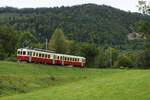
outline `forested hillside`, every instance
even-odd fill
[[[7,60],[16,61],[16,49],[24,47],[33,48],[39,48],[46,49],[45,43],[46,37],[48,40],[48,49],[53,51],[57,53],[62,53],[74,55],[82,56],[86,58],[86,66],[91,67],[131,67],[129,68],[136,67],[149,67],[149,52],[150,50],[146,49],[150,45],[149,38],[150,28],[149,30],[150,24],[150,16],[143,14],[127,12],[118,9],[103,5],[87,4],[79,5],[70,7],[40,8],[28,8],[20,9],[8,7],[0,8],[0,60]],[[141,37],[141,38],[130,40],[128,38],[129,33],[133,32]],[[134,33],[129,35],[134,37]]]
[[[110,44],[114,45],[118,45],[123,44],[127,42],[127,34],[134,31],[134,23],[140,20],[145,20],[150,21],[150,17],[148,16],[143,16],[142,14],[127,12],[118,9],[103,5],[87,4],[83,5],[79,5],[71,7],[63,7],[57,8],[59,7],[51,8],[30,8],[20,9],[8,7],[4,8],[0,8],[0,26],[4,26],[13,27],[17,30],[21,31],[29,32],[33,34],[38,41],[43,42],[44,42],[46,37],[49,39],[54,31],[57,27],[62,28],[64,32],[66,37],[71,40],[75,40],[81,42],[93,42],[97,44],[98,45],[110,45]]]

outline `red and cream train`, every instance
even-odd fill
[[[17,49],[17,60],[20,61],[34,62],[37,63],[51,64],[60,65],[70,65],[80,67],[84,67],[85,65],[86,59],[84,57],[69,55],[64,54],[60,54],[48,51],[49,50],[36,49],[20,48],[21,49]]]

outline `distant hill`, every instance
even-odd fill
[[[63,7],[57,8],[59,7],[51,8],[30,8],[20,9],[8,7],[4,8],[0,8],[0,25],[12,26],[16,29],[22,31],[28,31],[32,33],[36,38],[42,42],[43,42],[46,37],[50,37],[55,29],[60,26],[64,31],[67,38],[75,40],[81,42],[93,42],[99,45],[109,44],[116,45],[122,44],[127,42],[126,41],[128,40],[127,35],[133,31],[132,25],[136,22],[140,20],[145,20],[150,21],[150,17],[148,16],[144,16],[138,13],[136,13],[126,12],[109,6],[103,5],[87,4],[83,4],[85,5],[80,5],[69,7]]]

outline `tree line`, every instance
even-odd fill
[[[41,43],[45,42],[45,38],[51,39],[50,38],[57,27],[58,27],[62,28],[64,32],[66,37],[71,40],[76,40],[74,41],[93,43],[99,46],[103,45],[104,46],[111,45],[115,47],[126,49],[127,49],[131,46],[127,47],[126,48],[126,44],[129,44],[128,37],[127,38],[128,33],[135,31],[134,27],[134,23],[140,20],[145,20],[149,22],[150,22],[150,20],[149,16],[136,13],[127,12],[114,8],[105,5],[85,4],[86,5],[81,5],[70,7],[65,7],[43,8],[30,8],[20,9],[9,7],[4,8],[0,8],[0,26],[4,25],[8,27],[13,27],[15,30],[29,32]]]
[[[45,49],[46,45],[45,44],[45,39],[47,38],[49,42],[48,45],[48,49],[54,51],[58,53],[62,53],[86,57],[86,67],[107,68],[150,68],[150,37],[149,32],[150,34],[150,29],[149,16],[144,14],[136,14],[132,15],[129,11],[128,14],[122,11],[106,6],[101,7],[94,5],[89,4],[87,5],[83,5],[71,7],[52,8],[32,9],[23,9],[19,10],[14,8],[15,9],[5,8],[0,8],[1,16],[0,14],[0,19],[5,19],[0,21],[0,60],[8,60],[15,61],[16,53],[16,49],[21,47],[36,48],[41,48]],[[142,39],[138,40],[127,40],[127,33],[134,31],[142,34]],[[55,18],[51,18],[53,15],[49,16],[51,20],[55,22],[50,22],[48,17],[47,17],[47,12],[52,12],[48,14],[52,14],[53,10],[56,14]],[[114,13],[120,16],[119,21],[114,20],[111,16],[115,17]],[[120,20],[127,14],[132,16],[130,20],[128,19]],[[97,19],[98,23],[95,25],[95,21],[92,21],[96,18],[102,17],[103,15],[107,19]],[[96,9],[102,10],[100,15],[93,15],[98,13]],[[104,13],[104,11],[109,11],[110,16],[105,16],[108,13]],[[90,9],[91,7],[93,12],[88,12]],[[123,22],[121,21],[125,21],[129,22],[128,24]],[[120,23],[115,25],[115,23],[112,24],[112,22]],[[73,12],[69,13],[71,8]],[[57,20],[63,17],[63,20]],[[78,15],[76,11],[79,11],[79,15]],[[108,20],[108,17],[113,19]],[[64,13],[60,13],[61,10]],[[97,28],[101,26],[103,28]],[[73,15],[68,15],[68,13],[71,14]],[[140,7],[143,6],[139,4]],[[102,24],[99,26],[97,24]],[[45,15],[42,15],[41,12]],[[137,21],[135,20],[137,17]],[[110,21],[110,23],[106,22]],[[87,15],[92,15],[92,16]]]

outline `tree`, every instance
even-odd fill
[[[82,44],[80,52],[82,56],[83,56],[87,59],[86,60],[87,67],[95,67],[95,63],[96,57],[98,54],[98,50],[96,46],[93,44],[85,43],[83,44]]]
[[[5,57],[9,57],[16,52],[17,44],[17,40],[18,42],[17,37],[17,32],[12,28],[4,27],[0,27],[0,54],[1,58],[0,59],[4,59]]]
[[[114,48],[110,47],[106,49],[105,52],[108,57],[108,61],[109,63],[108,67],[112,67],[114,64],[115,60],[117,60],[118,54],[117,50]]]
[[[50,40],[49,41],[48,46],[50,50],[60,53],[66,53],[67,49],[67,43],[65,39],[65,37],[63,31],[59,28],[57,28],[53,34]]]
[[[142,22],[139,24],[139,28],[142,33],[143,31],[145,38],[146,36],[147,43],[145,47],[146,47],[143,52],[139,55],[138,59],[140,59],[138,61],[139,65],[145,67],[149,67],[150,65],[150,27],[149,29],[150,25],[148,22]],[[150,1],[149,4],[145,1],[141,0],[139,0],[139,10],[143,10],[142,11],[143,14],[147,14],[150,15]]]
[[[144,0],[139,0],[138,3],[138,7],[140,12],[144,14],[150,14],[150,3],[148,3]]]
[[[109,60],[109,54],[107,54],[104,48],[99,48],[98,56],[96,58],[96,66],[99,68],[106,68],[110,65]]]
[[[149,34],[150,36],[150,30],[149,26],[150,28],[150,23],[147,21],[141,20],[139,21],[134,24],[135,31],[141,34],[142,35],[144,35],[142,36],[148,39]]]
[[[100,49],[99,47],[99,52],[97,57],[96,60],[96,65],[101,68],[115,67],[114,66],[113,67],[114,63],[117,59],[118,55],[118,51],[114,48],[110,47],[106,49],[105,49],[101,47]]]
[[[137,57],[138,59],[137,58],[137,63],[138,67],[149,68],[150,68],[150,50],[147,49],[145,50],[138,55]]]
[[[28,32],[20,32],[19,36],[18,37],[18,43],[19,47],[28,47],[32,46],[32,44],[36,43],[37,45],[37,40],[36,39],[33,35],[32,33]]]
[[[146,21],[141,21],[137,22],[137,24],[138,27],[137,28],[139,32],[143,32],[145,36],[146,36],[149,41],[150,41],[150,30],[149,26],[150,28],[150,23]],[[150,14],[150,2],[148,3],[144,0],[139,0],[138,4],[139,3],[138,8],[139,8],[139,12],[140,11],[144,14]]]

